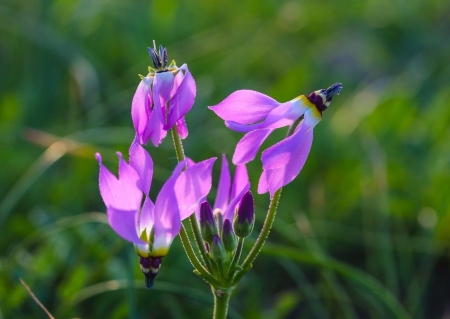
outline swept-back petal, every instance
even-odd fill
[[[184,76],[185,76],[183,72],[179,68],[179,72],[175,75],[174,80],[173,86],[171,92],[171,96],[174,96],[179,86],[183,80]]]
[[[131,111],[133,124],[137,134],[142,144],[146,144],[148,140],[148,133],[145,132],[148,128],[148,123],[151,111],[152,97],[151,99],[150,89],[153,79],[149,77],[144,77],[138,86],[133,98]]]
[[[306,161],[309,151],[305,154],[300,152],[303,148],[304,143],[312,144],[312,133],[313,127],[309,127],[303,120],[297,127],[293,135],[290,136],[275,144],[262,152],[261,160],[263,164],[263,169],[272,169],[285,166],[292,162],[298,161],[304,158]]]
[[[255,130],[248,133],[239,141],[235,149],[233,157],[233,162],[235,165],[242,164],[249,162],[254,159],[261,145],[268,136],[272,133],[273,129],[262,129],[260,130]]]
[[[205,197],[209,192],[211,188],[212,174],[212,167],[216,158],[211,158],[191,166],[184,171],[178,178],[175,185],[175,189],[181,220],[182,220],[190,216],[196,210],[199,201]]]
[[[208,107],[218,115],[218,116],[227,121],[232,121],[241,124],[251,124],[259,121],[265,118],[270,111],[278,106],[280,103],[270,97],[258,92],[250,90],[238,90],[231,94],[220,103],[214,106]]]
[[[140,212],[137,214],[137,218],[136,225],[137,223],[138,237],[139,235],[140,237],[145,230],[147,240],[149,239],[151,230],[154,225],[155,221],[155,216],[154,218],[155,210],[155,206],[153,202],[151,201],[149,197],[146,197],[143,205]]]
[[[176,127],[181,138],[184,139],[188,136],[188,129],[186,124],[185,119],[186,118],[182,117],[176,122]]]
[[[145,244],[139,237],[137,233],[136,217],[137,211],[129,210],[125,210],[117,209],[113,207],[107,207],[107,213],[108,221],[113,230],[120,236],[126,240],[138,244]]]
[[[170,103],[168,113],[168,117],[167,121],[164,126],[164,130],[170,130],[174,124],[188,112],[192,107],[194,103],[196,94],[196,85],[194,79],[188,69],[186,67],[185,75],[178,87],[175,93],[170,100]]]
[[[117,153],[119,160],[119,178],[116,178],[102,163],[101,155],[97,152],[96,158],[100,165],[99,184],[100,192],[104,202],[107,207],[113,207],[118,210],[131,211],[135,212],[139,209],[142,197],[142,193],[138,187],[138,183],[139,177],[135,170],[124,161],[121,154]]]
[[[181,162],[177,166],[171,176],[162,187],[156,199],[154,211],[154,232],[155,234],[151,256],[160,257],[166,255],[173,240],[179,232],[181,224],[178,201],[175,192],[175,183],[185,163]]]
[[[159,112],[153,111],[150,115],[148,126],[150,127],[149,134],[147,140],[151,137],[152,143],[156,148],[159,144],[160,144],[167,134],[167,131],[163,130],[163,126],[159,114],[158,116]]]
[[[231,180],[228,162],[224,153],[222,156],[222,161],[221,170],[218,187],[217,191],[216,198],[214,205],[214,209],[219,209],[223,212],[225,211],[228,205],[229,198],[230,194]]]
[[[267,171],[265,170],[264,169],[260,177],[258,185],[258,191],[257,189],[258,194],[263,194],[269,191],[269,189],[267,181]],[[270,195],[271,199],[273,197],[272,194]]]
[[[223,215],[223,220],[228,219],[232,220],[233,219],[236,207],[244,194],[246,192],[250,189],[250,183],[248,182],[233,198],[232,196],[228,206]]]
[[[237,165],[236,168],[230,197],[233,198],[238,194],[240,193],[242,189],[249,187],[249,179],[247,169],[245,164],[241,164],[243,165]]]
[[[290,125],[296,120],[304,114],[309,108],[301,103],[297,98],[293,100],[282,104],[272,110],[268,113],[266,118],[261,122],[254,124],[248,125],[242,124],[232,121],[225,121],[226,126],[231,129],[236,131],[245,133],[252,131],[256,129],[274,129]]]
[[[130,164],[135,170],[139,176],[138,186],[141,191],[148,196],[150,189],[152,179],[153,171],[153,163],[152,159],[149,154],[139,143],[137,137],[136,137],[131,146],[129,151],[130,153]]]
[[[174,79],[172,72],[166,71],[167,72],[156,73],[154,77],[153,87],[153,91],[154,111],[157,112],[158,116],[160,120],[163,125],[167,124],[167,110],[166,106],[170,99],[170,96],[173,85]]]
[[[302,122],[298,130],[290,137],[274,145],[263,152],[262,161],[264,170],[259,182],[258,189],[258,193],[262,194],[268,191],[270,192],[270,196],[273,197],[274,193],[280,188],[288,184],[299,174],[305,163],[311,148],[313,136],[313,127],[309,127]]]

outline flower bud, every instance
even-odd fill
[[[221,267],[227,259],[227,254],[222,241],[218,235],[214,235],[211,247],[211,251],[212,259]]]
[[[236,235],[235,235],[233,230],[231,221],[229,219],[225,219],[223,226],[222,241],[223,239],[224,246],[226,251],[230,253],[234,252],[237,246],[237,240]]]
[[[207,201],[205,201],[201,204],[200,209],[200,225],[202,236],[205,241],[209,243],[212,243],[214,235],[218,235],[218,232],[214,217],[211,206],[210,205]]]
[[[219,209],[215,209],[213,212],[214,217],[216,224],[219,236],[222,237],[223,225],[223,214],[221,210]]]
[[[233,226],[235,234],[239,237],[244,238],[250,235],[253,229],[254,223],[254,207],[253,196],[251,191],[247,191],[240,200],[238,208],[233,221]]]

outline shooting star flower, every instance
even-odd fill
[[[334,95],[338,95],[342,88],[342,83],[335,83],[327,89],[316,90],[309,95],[302,95],[288,102],[280,103],[270,97],[258,92],[249,90],[240,90],[233,93],[220,103],[209,108],[225,121],[226,126],[235,131],[246,133],[237,145],[233,157],[233,163],[237,165],[246,163],[254,159],[260,147],[267,137],[277,128],[293,125],[303,116],[303,118],[292,135],[262,152],[263,172],[259,181],[258,190],[260,194],[270,192],[271,198],[276,191],[290,182],[297,176],[303,167],[311,148],[314,127],[322,118],[322,112],[329,106]]]
[[[132,103],[132,119],[140,144],[146,144],[151,139],[154,146],[158,146],[162,141],[172,127],[175,126],[183,139],[187,137],[188,131],[184,116],[193,106],[196,94],[196,84],[186,64],[178,68],[174,60],[167,66],[168,58],[167,49],[160,46],[158,51],[154,48],[147,48],[155,68],[149,68],[149,74],[145,77],[141,76],[142,79],[135,93]]]

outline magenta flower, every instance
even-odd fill
[[[99,176],[100,192],[107,209],[108,220],[110,225],[117,234],[126,240],[134,243],[138,254],[144,258],[159,258],[166,255],[173,240],[180,231],[182,220],[190,216],[195,210],[200,199],[207,195],[211,187],[211,172],[215,157],[196,164],[189,162],[189,166],[184,172],[185,162],[179,163],[161,189],[154,204],[149,197],[149,193],[153,171],[153,163],[149,154],[135,140],[130,148],[130,164],[126,163],[121,154],[117,153],[119,160],[119,178],[115,177],[102,163],[100,154],[95,154],[100,166],[100,172]]]
[[[300,117],[304,117],[295,130],[294,134],[265,150],[262,154],[263,172],[259,181],[258,190],[260,194],[270,192],[271,198],[276,191],[290,182],[298,175],[304,164],[311,148],[314,127],[322,118],[322,113],[330,104],[333,96],[339,93],[343,87],[339,82],[328,88],[312,92],[309,96],[302,95],[288,102],[281,103],[259,92],[248,90],[241,90],[233,93],[220,103],[209,108],[225,121],[226,126],[235,131],[246,133],[237,145],[233,157],[233,163],[237,165],[246,163],[254,159],[260,147],[267,137],[277,128],[293,125]]]
[[[149,53],[154,65],[155,69],[149,67],[149,74],[145,77],[143,77],[134,95],[132,103],[132,119],[140,144],[146,144],[150,138],[154,146],[158,146],[167,134],[168,131],[175,125],[180,135],[183,139],[187,137],[188,131],[185,121],[184,116],[193,106],[196,94],[196,87],[195,82],[185,63],[179,69],[174,61],[167,67],[167,50],[160,45],[159,52],[152,48],[148,48]]]
[[[222,157],[222,163],[216,199],[213,208],[221,211],[223,215],[223,220],[228,219],[232,220],[233,218],[236,207],[245,192],[250,189],[250,184],[247,171],[245,164],[237,165],[236,168],[232,185],[231,184],[231,179],[228,162],[224,154]]]

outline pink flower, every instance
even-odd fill
[[[146,144],[150,138],[154,146],[158,146],[167,134],[168,131],[175,125],[180,135],[183,139],[187,137],[188,131],[185,121],[184,116],[193,106],[196,94],[196,87],[195,82],[185,63],[179,69],[173,60],[167,67],[167,50],[160,45],[159,52],[152,48],[147,48],[152,59],[155,69],[149,68],[149,74],[145,77],[143,77],[134,95],[132,103],[132,119],[140,144]]]
[[[233,157],[233,163],[237,165],[246,163],[254,159],[260,147],[267,137],[277,128],[291,125],[303,116],[303,118],[296,128],[294,133],[280,142],[263,151],[261,159],[263,164],[263,172],[259,180],[258,193],[270,192],[271,198],[276,191],[290,182],[297,176],[303,167],[311,148],[314,127],[322,118],[322,113],[330,104],[333,96],[339,94],[343,84],[335,83],[327,89],[316,90],[307,96],[302,95],[288,102],[281,103],[259,92],[248,90],[241,90],[233,93],[220,103],[209,108],[225,121],[226,126],[235,131],[246,133],[237,145]]]
[[[211,186],[211,172],[215,157],[196,164],[190,161],[187,169],[181,172],[187,163],[182,162],[177,165],[171,176],[162,187],[154,204],[149,196],[153,170],[153,162],[147,151],[135,140],[130,148],[130,164],[123,159],[121,154],[117,153],[119,160],[119,179],[115,176],[103,165],[100,154],[95,154],[100,166],[100,172],[99,176],[100,192],[107,209],[108,221],[110,225],[117,234],[126,240],[134,243],[138,254],[144,258],[159,258],[166,255],[173,240],[181,229],[181,221],[191,215],[197,207],[200,200],[209,193]]]

